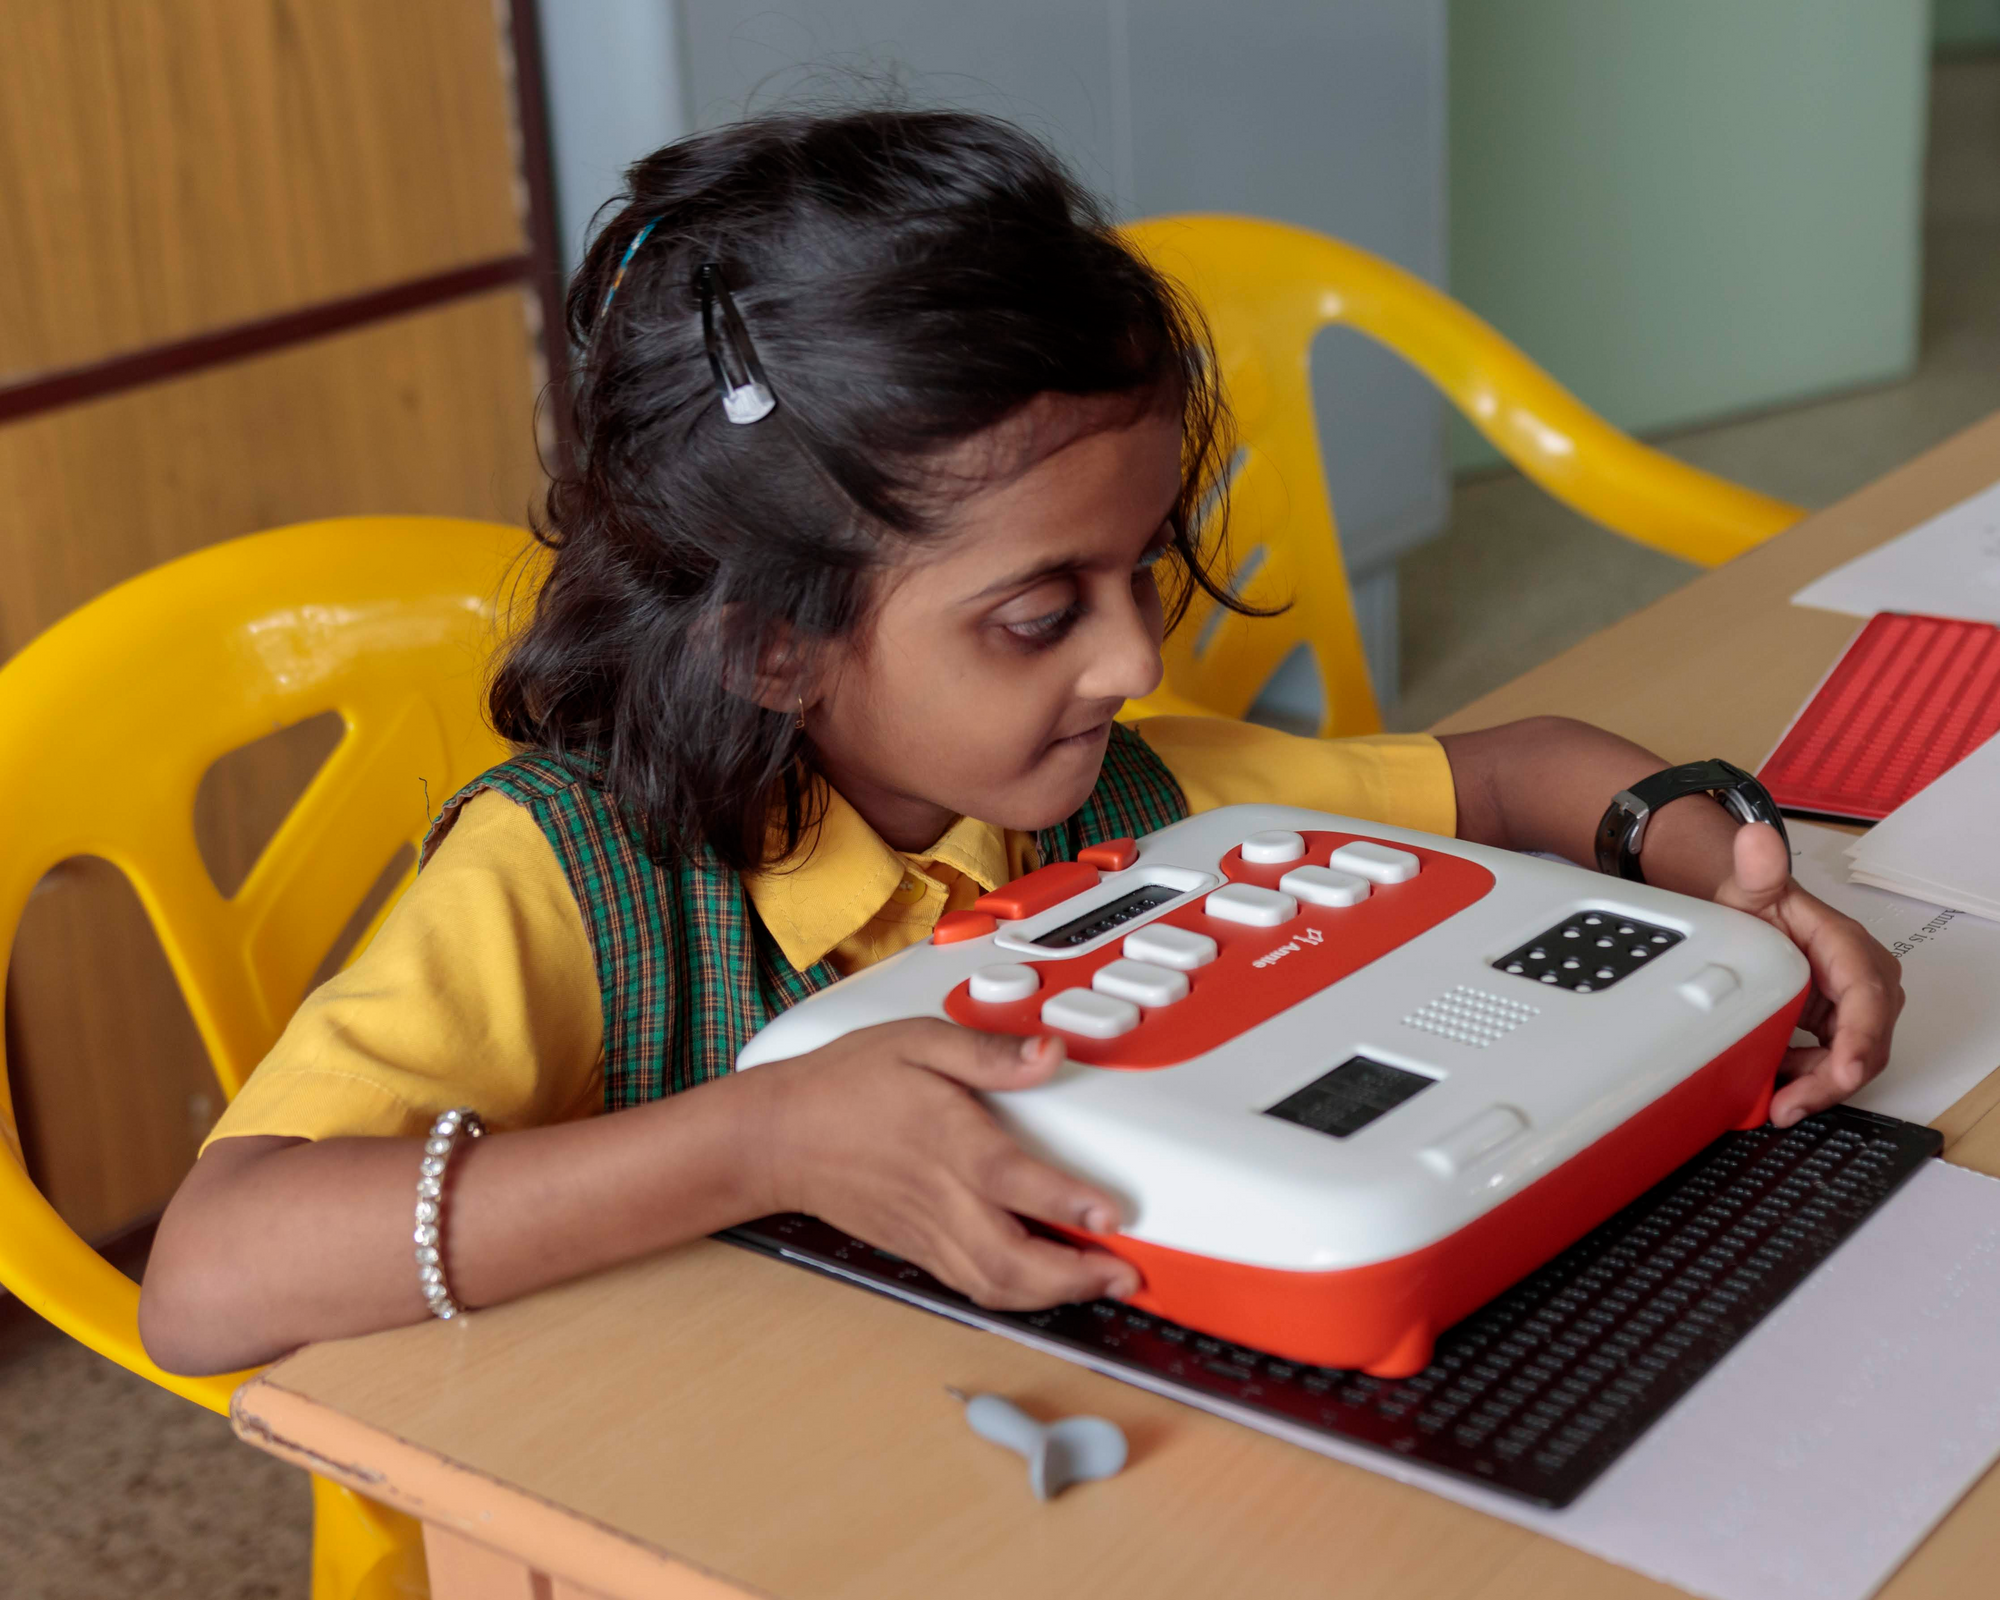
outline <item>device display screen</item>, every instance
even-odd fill
[[[1182,891],[1159,885],[1150,885],[1130,892],[1036,938],[1032,943],[1047,948],[1070,948],[1090,941],[1179,896]]]
[[[1263,1112],[1337,1138],[1349,1137],[1426,1088],[1437,1080],[1357,1055]]]

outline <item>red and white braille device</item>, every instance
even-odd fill
[[[1136,1304],[1199,1330],[1294,1360],[1405,1377],[1427,1364],[1435,1335],[1574,1241],[1728,1129],[1760,1125],[1809,980],[1805,959],[1777,929],[1738,911],[1553,861],[1292,807],[1222,807],[1137,840],[1118,840],[1020,878],[941,922],[933,939],[821,992],[775,1019],[741,1053],[739,1068],[799,1055],[866,1025],[936,1015],[988,1032],[1061,1035],[1072,1059],[1047,1085],[985,1099],[1030,1150],[1110,1190],[1126,1207],[1120,1232],[1088,1239],[1136,1265],[1145,1280]]]

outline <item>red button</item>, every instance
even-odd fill
[[[1052,907],[1098,884],[1099,874],[1096,868],[1077,862],[1050,864],[980,897],[974,904],[976,910],[1010,920],[1022,920]]]
[[[1104,841],[1084,848],[1078,852],[1077,861],[1106,872],[1124,871],[1135,863],[1138,856],[1136,841],[1130,837]]]
[[[959,910],[943,913],[935,926],[931,941],[936,945],[945,945],[991,934],[997,931],[997,922],[994,916],[975,910]]]

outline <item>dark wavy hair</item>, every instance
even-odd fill
[[[793,853],[817,821],[813,747],[790,715],[761,708],[744,691],[775,644],[789,644],[795,667],[866,620],[873,575],[937,533],[965,484],[929,470],[949,448],[1002,422],[1040,395],[1115,396],[1177,407],[1184,422],[1183,480],[1162,575],[1170,627],[1197,590],[1242,611],[1213,567],[1212,527],[1228,449],[1226,417],[1200,313],[1115,236],[1104,213],[1036,139],[997,119],[942,111],[763,117],[686,138],[639,161],[568,289],[568,324],[578,358],[573,462],[554,478],[535,536],[552,553],[528,623],[509,646],[489,690],[490,716],[506,740],[587,758],[659,860],[710,853],[727,868],[748,870]],[[769,422],[743,427],[725,421],[704,341],[697,274],[709,262],[721,267],[779,406]],[[629,246],[656,223],[601,313]]]

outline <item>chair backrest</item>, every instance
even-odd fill
[[[1257,604],[1291,606],[1280,618],[1258,622],[1228,613],[1201,597],[1166,648],[1168,693],[1139,710],[1198,709],[1237,717],[1249,708],[1275,668],[1303,641],[1315,650],[1324,691],[1323,736],[1375,731],[1380,718],[1357,629],[1314,420],[1310,378],[1310,345],[1321,328],[1338,322],[1375,338],[1425,373],[1510,460],[1562,501],[1619,533],[1706,566],[1726,560],[1797,521],[1803,510],[1716,478],[1642,445],[1593,414],[1480,319],[1421,280],[1368,252],[1304,229],[1245,216],[1189,215],[1148,219],[1128,226],[1125,237],[1156,267],[1186,288],[1210,321],[1219,368],[1236,419],[1240,448],[1230,490],[1229,539],[1240,594]]]
[[[223,543],[148,572],[95,599],[31,642],[0,674],[0,951],[9,950],[30,892],[47,870],[74,856],[100,856],[126,875],[158,936],[226,1095],[232,1096],[281,1031],[319,964],[401,845],[421,840],[431,814],[458,786],[507,754],[481,715],[485,670],[528,536],[515,527],[424,517],[355,517],[305,524]],[[235,1379],[179,1379],[155,1369],[136,1341],[136,1288],[73,1234],[32,1186],[23,1167],[0,1056],[0,1283],[88,1345],[174,1390],[221,1409]],[[346,732],[231,896],[219,892],[196,845],[196,789],[214,760],[261,737],[328,711],[339,715]]]

